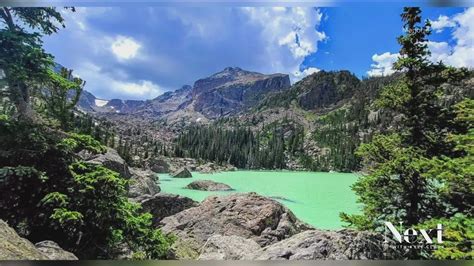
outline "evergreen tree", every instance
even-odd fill
[[[50,35],[58,31],[58,25],[64,27],[64,21],[60,13],[54,8],[1,7],[0,12],[1,24],[6,26],[0,30],[0,68],[4,72],[7,85],[6,95],[16,107],[17,111],[16,116],[20,119],[31,123],[37,121],[31,102],[31,98],[37,91],[38,85],[50,79],[48,71],[53,65],[53,57],[43,50],[41,37],[44,35]]]
[[[359,228],[366,229],[382,228],[382,221],[403,222],[408,225],[415,225],[434,217],[447,217],[454,214],[446,208],[447,202],[440,197],[440,188],[450,184],[438,177],[427,175],[435,169],[426,163],[434,158],[465,157],[456,151],[455,141],[447,137],[451,132],[467,131],[466,125],[454,120],[455,110],[440,105],[443,92],[436,84],[446,81],[446,74],[451,70],[440,64],[436,65],[430,64],[427,59],[429,52],[426,45],[427,37],[430,33],[429,22],[420,27],[421,18],[419,8],[405,8],[402,17],[406,35],[397,38],[402,47],[400,52],[401,56],[395,65],[397,69],[404,72],[404,79],[387,87],[381,92],[378,105],[402,114],[402,120],[398,131],[376,135],[371,142],[361,145],[357,152],[363,159],[369,173],[358,181],[353,187],[363,205],[363,215],[340,215],[344,220]]]

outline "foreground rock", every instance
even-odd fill
[[[172,172],[172,177],[177,178],[191,178],[192,176],[191,172],[186,168],[182,168],[178,170],[173,173]]]
[[[91,163],[100,164],[109,169],[119,173],[123,178],[129,178],[132,176],[129,169],[127,164],[120,156],[115,149],[107,148],[107,153],[103,154],[96,155],[88,159],[87,162]]]
[[[129,197],[137,197],[143,195],[154,195],[159,192],[160,192],[160,188],[157,183],[158,179],[157,175],[153,172],[149,170],[143,170],[136,168],[129,168],[132,175],[129,190]]]
[[[0,260],[38,260],[69,259],[78,260],[73,254],[63,250],[55,243],[51,241],[44,241],[37,244],[48,242],[48,247],[42,244],[36,247],[28,240],[19,236],[13,228],[9,227],[7,223],[0,219]]]
[[[164,218],[160,223],[162,226],[162,231],[166,233],[171,233],[177,236],[179,240],[174,247],[177,258],[198,258],[200,249],[212,235],[219,234],[225,236],[230,236],[234,235],[253,240],[261,247],[272,244],[305,230],[311,228],[297,219],[291,211],[276,201],[253,193],[246,193],[219,197],[213,196],[209,197],[196,207],[190,208],[169,217]]]
[[[189,198],[177,195],[165,193],[159,193],[152,196],[144,196],[140,197],[140,202],[142,206],[144,212],[148,212],[152,214],[153,218],[153,225],[157,225],[163,218],[173,215],[184,210],[193,207],[195,207],[199,204],[193,200]]]
[[[61,248],[60,248],[58,244],[52,241],[43,241],[35,244],[35,246],[38,250],[44,254],[51,260],[78,260],[78,259],[73,253],[66,251]]]
[[[268,246],[240,258],[240,259],[257,260],[316,260],[327,259],[340,260],[363,259],[394,259],[398,257],[396,251],[387,249],[384,245],[384,241],[383,236],[373,233],[348,230],[334,231],[310,230],[294,235],[289,238]]]
[[[254,241],[250,239],[246,239],[238,236],[231,236],[213,235],[208,239],[206,243],[202,249],[198,259],[201,260],[239,260],[248,255],[260,249],[260,246]]]
[[[192,182],[185,187],[188,189],[198,190],[209,191],[229,191],[233,189],[229,186],[223,183],[216,182],[209,180],[197,180]]]

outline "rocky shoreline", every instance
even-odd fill
[[[350,230],[329,231],[317,229],[301,221],[287,208],[276,200],[253,193],[234,193],[224,196],[210,196],[200,203],[186,197],[164,193],[160,191],[158,175],[153,170],[130,168],[112,148],[104,154],[96,156],[81,155],[85,161],[101,164],[130,180],[129,193],[130,200],[141,204],[144,212],[149,212],[153,217],[153,225],[159,228],[165,233],[175,236],[176,240],[169,255],[169,259],[230,260],[277,260],[286,259],[290,260],[321,259],[388,259],[397,258],[397,253],[386,249],[381,235],[375,233]],[[27,240],[20,237],[4,222],[0,220],[0,260],[19,259],[33,259],[54,260],[77,259],[73,254],[61,249],[55,242],[43,241],[34,245]],[[189,183],[189,188],[203,190],[232,190],[228,185],[207,180],[200,180]],[[214,171],[220,169],[209,163],[198,169]],[[186,163],[188,159],[180,158],[182,163]]]

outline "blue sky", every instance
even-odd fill
[[[67,67],[74,69],[75,73],[87,81],[86,88],[100,98],[143,99],[153,98],[166,91],[173,90],[219,71],[228,66],[235,66],[264,73],[289,73],[293,83],[314,71],[347,69],[360,77],[370,75],[384,75],[392,73],[391,64],[396,59],[399,48],[395,38],[403,32],[399,15],[401,11],[400,6],[378,5],[374,6],[353,6],[322,8],[220,7],[95,7],[80,8],[74,13],[65,12],[67,28],[44,39],[46,49],[56,57],[56,61]],[[442,60],[456,66],[474,66],[474,10],[461,8],[423,8],[423,17],[434,21],[434,28],[429,45],[433,50],[432,61]]]

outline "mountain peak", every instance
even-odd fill
[[[242,71],[242,69],[238,67],[227,67],[221,72],[233,72]]]

